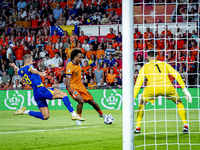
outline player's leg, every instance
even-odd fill
[[[41,112],[37,111],[32,111],[28,110],[24,107],[17,111],[16,111],[14,115],[29,115],[34,117],[37,118],[44,120],[47,120],[49,117],[49,113],[48,106],[46,102],[46,100],[36,100],[36,102],[40,111]]]
[[[77,115],[74,110],[72,106],[70,101],[69,100],[68,95],[64,92],[58,89],[54,89],[53,94],[53,99],[62,99],[64,104],[72,115],[72,120],[77,120],[86,121],[82,118],[80,117],[82,116]],[[50,90],[52,89],[47,89]]]
[[[77,109],[77,113],[81,118],[82,113],[82,109],[83,107],[84,101],[81,95],[76,91],[74,92],[80,95],[76,95],[75,100],[76,101],[78,102]],[[82,125],[81,121],[77,120],[76,123],[76,125]]]
[[[170,93],[166,96],[170,98],[167,98],[171,100],[177,105],[178,112],[183,122],[184,127],[183,129],[183,133],[188,133],[189,128],[187,120],[186,112],[183,104],[180,98],[179,97],[178,93],[177,92],[174,88],[175,87],[170,87],[168,91],[166,92],[168,93]]]
[[[104,115],[98,104],[93,100],[95,99],[90,99],[92,100],[87,101],[89,105],[90,103],[91,107],[92,105],[94,109],[98,112],[100,117],[104,117]]]

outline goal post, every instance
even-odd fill
[[[133,92],[133,43],[133,23],[134,19],[133,18],[133,0],[123,0],[122,3],[122,35],[123,59],[123,108],[123,150],[133,150],[134,148],[134,111]]]

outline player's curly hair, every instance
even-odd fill
[[[73,60],[75,56],[76,56],[80,53],[82,53],[81,50],[77,49],[73,49],[75,50],[72,50],[70,59]]]

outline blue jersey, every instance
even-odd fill
[[[36,90],[39,86],[40,87],[44,86],[40,77],[38,74],[34,74],[30,72],[30,69],[35,67],[32,65],[28,65],[26,66],[20,67],[22,68],[18,70],[18,74],[24,79],[22,80],[25,80],[27,84],[28,84],[34,89],[32,90]]]

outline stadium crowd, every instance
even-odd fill
[[[1,4],[0,29],[1,34],[0,45],[1,58],[0,81],[1,90],[17,88],[30,89],[30,85],[23,85],[20,83],[21,79],[11,66],[11,62],[15,62],[18,67],[23,66],[23,55],[28,54],[32,55],[35,62],[34,66],[40,71],[45,71],[49,74],[45,77],[41,77],[45,87],[66,88],[66,79],[65,68],[70,59],[70,54],[73,48],[79,48],[83,54],[83,59],[81,64],[82,70],[82,83],[90,89],[112,87],[122,88],[122,35],[120,31],[116,36],[110,27],[109,32],[105,38],[96,37],[92,40],[81,31],[80,35],[76,35],[74,29],[71,36],[64,30],[64,35],[60,37],[55,29],[53,36],[50,35],[49,26],[60,25],[87,24],[102,24],[106,23],[111,24],[121,19],[121,0],[99,0],[95,1],[87,0],[81,0],[41,1],[34,0],[28,1],[3,0]],[[178,27],[176,33],[171,33],[166,26],[160,34],[157,30],[153,34],[148,26],[145,33],[141,33],[138,28],[135,28],[134,39],[134,58],[135,72],[134,80],[137,80],[137,75],[144,62],[148,62],[146,55],[146,51],[153,49],[158,50],[158,60],[169,62],[175,69],[181,73],[184,80],[187,85],[196,85],[195,80],[197,77],[197,62],[199,57],[197,41],[198,36],[195,30],[191,33],[187,32],[183,34]],[[176,85],[176,81],[170,76],[171,81]]]

